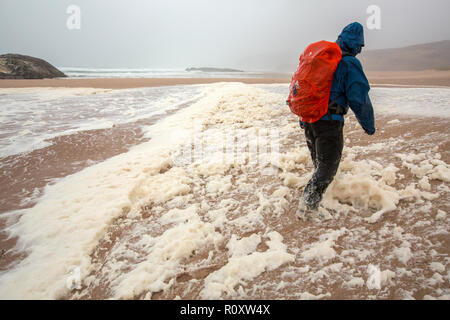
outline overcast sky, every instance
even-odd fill
[[[183,69],[190,66],[209,66],[242,68],[248,70],[274,70],[297,64],[298,56],[308,43],[320,40],[335,41],[342,28],[350,22],[358,21],[365,26],[366,49],[381,49],[450,39],[450,0],[444,0],[288,0],[77,0],[0,0],[0,53],[18,53],[40,57],[57,66],[100,67],[132,67]],[[381,10],[381,30],[369,30],[366,23],[369,16],[366,12],[368,5],[377,5]],[[65,12],[72,3],[81,9],[81,29],[69,30],[66,23],[70,15]]]

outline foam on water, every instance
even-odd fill
[[[181,86],[116,90],[81,88],[72,89],[62,88],[0,89],[0,157],[26,152],[45,147],[49,145],[49,140],[57,136],[75,133],[79,131],[108,128],[118,124],[134,122],[140,119],[144,119],[160,114],[184,104],[194,101],[200,97],[201,85]],[[373,88],[370,93],[376,114],[392,114],[422,116],[450,117],[450,88]],[[288,90],[288,84],[255,85],[269,92],[280,94],[280,102],[284,99]]]
[[[149,201],[166,201],[175,196],[189,192],[189,179],[183,169],[173,168],[162,175],[157,174],[173,165],[172,153],[177,145],[190,138],[196,118],[207,122],[216,120],[210,116],[224,103],[229,109],[233,109],[235,99],[242,102],[241,108],[246,109],[249,100],[255,102],[270,113],[270,105],[275,104],[280,97],[251,87],[240,84],[215,84],[203,87],[204,97],[197,103],[153,125],[149,130],[151,140],[132,149],[128,152],[109,159],[65,178],[53,185],[47,186],[45,194],[33,208],[12,212],[5,215],[20,216],[20,221],[9,228],[10,233],[19,237],[19,246],[28,250],[29,254],[14,270],[0,275],[0,297],[31,298],[57,298],[67,291],[66,282],[67,275],[74,266],[78,266],[84,276],[91,271],[89,255],[105,233],[109,224],[124,212],[139,212],[140,208]],[[129,291],[136,293],[133,288],[127,288],[128,292],[118,284],[121,297],[132,295]],[[248,108],[249,122],[259,111]],[[189,224],[180,230],[189,229]],[[123,281],[128,281],[124,274]]]
[[[278,168],[268,183],[278,182],[278,188],[270,195],[266,195],[247,179],[251,175],[261,176],[259,169],[246,162],[240,163],[226,154],[222,148],[195,163],[177,164],[173,155],[196,134],[196,121],[201,122],[198,138],[218,144],[223,137],[213,130],[239,129],[247,133],[253,127],[263,131],[268,125],[276,125],[282,136],[277,138],[279,142],[298,131],[298,124],[294,123],[284,103],[287,85],[254,86],[235,83],[218,83],[201,86],[158,88],[160,96],[149,89],[125,90],[104,94],[101,98],[89,96],[78,101],[68,97],[46,102],[43,106],[53,105],[69,119],[69,127],[59,131],[77,129],[94,109],[99,113],[105,110],[105,121],[117,121],[128,112],[134,121],[155,112],[155,102],[147,101],[144,93],[152,92],[158,106],[162,108],[167,105],[167,95],[177,102],[188,95],[201,97],[198,101],[149,127],[148,134],[152,139],[128,151],[69,176],[46,188],[45,193],[34,207],[6,214],[19,221],[7,229],[12,236],[19,236],[18,247],[29,253],[15,268],[0,274],[0,298],[58,298],[68,293],[67,276],[73,268],[77,267],[84,284],[98,283],[101,279],[88,276],[94,268],[90,256],[115,219],[122,216],[130,217],[139,216],[143,206],[150,204],[161,205],[182,196],[188,197],[204,186],[204,192],[216,197],[225,192],[241,193],[244,188],[256,195],[258,200],[241,212],[237,209],[244,204],[230,198],[229,202],[236,202],[235,206],[219,205],[216,211],[210,209],[201,199],[184,209],[164,212],[157,225],[169,226],[161,235],[150,236],[142,223],[132,230],[133,236],[140,237],[137,242],[121,243],[112,249],[104,268],[105,276],[113,298],[132,298],[144,292],[151,298],[152,293],[170,288],[183,267],[182,262],[194,251],[200,251],[209,246],[216,248],[225,238],[226,232],[218,232],[228,227],[228,233],[262,224],[265,213],[280,215],[284,213],[288,200],[309,177],[304,165],[309,161],[307,148],[295,147],[266,162]],[[264,234],[238,240],[231,236],[228,262],[206,278],[200,294],[202,298],[221,298],[224,294],[237,295],[236,286],[299,259],[307,261],[315,259],[322,263],[334,258],[342,258],[334,248],[340,239],[356,230],[328,231],[313,244],[300,248],[298,256],[285,244],[283,235],[267,227]],[[355,147],[346,151],[339,173],[324,198],[324,215],[333,210],[341,214],[353,211],[358,219],[358,207],[373,208],[379,211],[365,220],[371,223],[378,222],[383,215],[396,209],[400,198],[432,199],[436,195],[417,189],[414,185],[398,190],[395,185],[397,167],[385,167],[374,161],[354,161],[355,156],[360,150]],[[449,167],[434,150],[428,155],[429,163],[420,163],[404,154],[404,166],[420,178],[450,181]],[[437,104],[440,112],[447,107],[449,90],[420,89],[409,91],[402,89],[388,89],[386,93],[419,98],[421,90],[425,97],[421,100]],[[375,88],[374,103],[378,111],[388,107],[379,105],[384,88]],[[64,109],[69,101],[75,110],[79,110],[77,122],[72,123],[72,113]],[[235,182],[227,172],[233,167],[242,171]],[[407,249],[394,252],[403,262],[409,259]],[[267,249],[256,251],[257,246],[264,238]],[[330,296],[326,293],[318,296],[302,293],[301,298]],[[322,270],[321,274],[341,269],[342,263],[326,271]],[[388,146],[380,143],[370,147],[378,150]],[[40,108],[28,107],[30,111],[39,114]],[[136,251],[142,254],[139,261],[134,261]],[[256,142],[244,140],[247,147]],[[13,105],[14,98],[6,96]],[[244,153],[248,161],[250,151]],[[20,128],[16,134],[28,129]],[[60,126],[67,125],[58,119]],[[23,114],[21,120],[29,121]],[[231,212],[228,216],[221,209]],[[411,108],[404,106],[405,113]],[[14,120],[14,115],[5,114]],[[185,204],[187,199],[179,198]]]
[[[432,117],[450,118],[450,88],[446,87],[436,88],[411,88],[399,87],[395,88],[383,87],[376,87],[371,89],[369,94],[374,108],[375,114],[390,114]],[[257,87],[263,88],[271,92],[278,93],[287,97],[288,91],[288,84],[272,84],[270,85],[257,85]]]
[[[173,86],[169,87],[145,88],[118,90],[117,91],[100,89],[66,89],[35,88],[25,89],[0,89],[0,157],[3,157],[44,147],[49,145],[49,140],[57,136],[72,134],[79,131],[108,128],[118,124],[129,123],[149,118],[193,101],[200,97],[201,86]]]
[[[194,77],[203,78],[245,78],[260,77],[265,73],[261,72],[241,71],[243,72],[206,72],[198,70],[192,71],[188,71],[180,69],[152,69],[138,68],[134,69],[126,68],[86,68],[64,67],[58,68],[70,78],[190,78]]]

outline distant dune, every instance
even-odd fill
[[[450,70],[450,40],[423,44],[399,48],[363,51],[358,57],[361,61],[366,71],[414,71],[434,69],[441,70]]]

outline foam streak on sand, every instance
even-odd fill
[[[120,155],[68,177],[46,189],[45,195],[35,207],[11,214],[21,216],[20,221],[9,229],[12,234],[20,237],[19,247],[29,249],[29,255],[13,270],[1,276],[0,297],[23,298],[56,298],[64,294],[66,276],[73,267],[79,267],[83,276],[91,271],[89,255],[112,221],[125,212],[137,213],[146,202],[164,202],[177,195],[187,193],[190,188],[179,190],[179,183],[175,182],[178,177],[183,178],[183,169],[173,168],[163,174],[160,179],[155,177],[172,166],[171,152],[181,141],[173,141],[170,137],[181,135],[176,132],[189,132],[193,127],[193,119],[211,121],[216,109],[228,102],[220,100],[227,96],[231,96],[228,107],[232,108],[233,98],[247,99],[245,95],[250,94],[253,99],[258,98],[262,105],[268,97],[274,103],[277,97],[270,94],[257,95],[255,91],[250,88],[232,85],[218,85],[205,88],[208,95],[195,105],[153,126],[150,133],[152,141],[142,145],[127,153]],[[153,192],[148,193],[148,188],[153,188]],[[162,189],[157,186],[167,186]]]
[[[272,298],[308,298],[347,297],[383,298],[394,296],[402,298],[418,297],[445,298],[449,293],[445,239],[448,235],[448,195],[449,167],[443,138],[439,145],[429,145],[441,132],[420,137],[414,144],[424,155],[412,151],[407,134],[364,144],[356,122],[351,116],[346,124],[347,136],[355,142],[345,148],[342,162],[335,180],[328,189],[320,209],[323,220],[307,224],[294,218],[302,188],[310,176],[312,167],[302,132],[284,104],[287,86],[255,86],[238,83],[217,83],[198,88],[199,100],[145,129],[150,140],[129,151],[87,168],[46,187],[45,194],[34,207],[7,213],[16,222],[7,229],[14,236],[19,237],[18,248],[28,254],[12,268],[0,273],[0,298]],[[368,263],[381,267],[381,287],[378,292],[366,284]],[[71,291],[67,286],[68,273],[78,267],[82,288]],[[267,153],[259,154],[255,163],[253,153],[258,143],[270,146]],[[190,150],[194,142],[203,146],[201,156],[180,151]],[[424,260],[431,260],[422,269],[412,267]],[[401,126],[405,120],[401,118],[388,126]],[[266,130],[278,131],[269,139]]]

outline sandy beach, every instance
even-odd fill
[[[450,38],[449,1],[409,1],[401,5],[396,1],[308,1],[196,1],[15,1],[0,1],[0,85],[0,300],[153,300],[150,311],[170,319],[192,318],[263,317],[282,319],[290,307],[305,314],[305,300],[450,300]],[[329,93],[337,105],[337,115],[303,129],[303,122],[324,118]]]
[[[113,122],[104,128],[77,130],[68,134],[55,135],[45,146],[26,152],[10,154],[1,158],[1,221],[0,298],[105,299],[416,299],[450,298],[449,251],[449,175],[450,147],[448,136],[449,118],[439,117],[434,104],[448,104],[448,89],[430,88],[374,88],[372,92],[376,114],[376,136],[365,136],[353,115],[346,116],[344,157],[335,180],[326,193],[319,217],[310,222],[295,218],[299,197],[313,169],[304,137],[296,119],[284,104],[287,79],[272,79],[95,79],[1,80],[0,88],[29,88],[0,91],[0,98],[37,102],[50,93],[34,87],[53,87],[47,103],[49,110],[54,103],[73,110],[73,116],[82,120],[111,105],[104,119]],[[174,105],[155,114],[136,117],[139,108],[160,99],[158,106]],[[146,89],[153,86],[206,84],[191,92],[189,100],[181,99],[186,86]],[[399,85],[420,85],[420,81],[411,83],[407,74],[399,78],[397,73],[390,79],[403,79]],[[66,281],[79,274],[79,286],[69,288]],[[428,109],[422,109],[424,96],[434,99]],[[74,112],[85,105],[93,109],[88,114]],[[83,90],[78,87],[137,90]],[[426,85],[449,85],[431,79]],[[195,156],[200,144],[201,157]],[[134,120],[120,122],[121,117]],[[39,121],[50,120],[42,116]]]
[[[424,70],[422,71],[370,71],[366,74],[368,79],[370,83],[374,85],[391,84],[395,85],[418,86],[450,86],[450,70],[443,71],[435,70]]]
[[[289,82],[289,77],[284,78],[117,78],[95,79],[49,79],[27,80],[0,80],[0,88],[18,88],[41,87],[49,87],[56,88],[60,87],[75,88],[83,87],[88,88],[126,89],[131,88],[180,85],[185,85],[204,84],[220,82],[240,82],[250,84],[260,84],[283,83]]]
[[[72,78],[25,80],[16,79],[12,80],[0,80],[0,88],[52,87],[56,88],[60,87],[75,88],[81,87],[90,88],[124,89],[131,88],[180,85],[205,84],[219,82],[240,82],[248,84],[260,84],[289,83],[291,74],[274,74],[276,75],[268,74],[264,77],[260,78],[111,78],[81,79]],[[376,86],[385,85],[416,86],[450,86],[450,71],[424,70],[425,71],[367,72],[367,76],[371,84]]]

